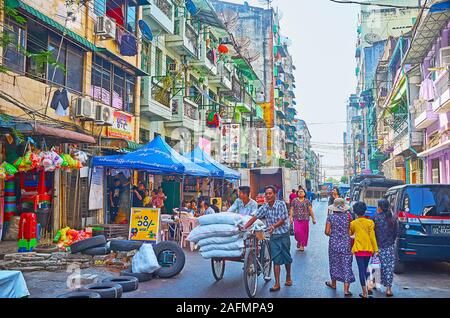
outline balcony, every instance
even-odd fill
[[[209,78],[209,83],[217,86],[227,91],[231,91],[232,89],[232,71],[230,67],[222,62],[219,62],[217,75]]]
[[[168,121],[172,120],[171,97],[171,91],[164,88],[158,77],[143,77],[142,81],[141,94],[141,115],[148,117],[150,121]]]
[[[174,35],[166,35],[166,46],[173,49],[177,53],[181,55],[186,55],[192,59],[198,59],[199,52],[198,47],[199,35],[196,29],[187,21],[186,17],[183,16],[175,18]]]
[[[242,89],[243,91],[241,84],[235,75],[232,78],[232,87],[231,91],[222,93],[224,97],[233,102],[242,102]]]
[[[152,30],[160,32],[165,35],[166,34],[174,34],[174,7],[170,0],[151,0],[151,6],[143,6],[143,18],[145,22],[149,25]]]
[[[190,130],[194,132],[198,132],[201,126],[199,122],[200,117],[199,114],[198,105],[189,97],[176,97],[173,102],[172,115],[172,119],[170,122],[166,122],[165,124],[167,128],[184,128]]]
[[[440,114],[444,114],[448,112],[450,112],[450,95],[449,78],[449,74],[446,70],[438,80],[436,84],[437,95],[439,96],[433,103],[432,108],[434,112]]]
[[[190,63],[192,66],[196,66],[207,72],[210,75],[215,76],[218,74],[217,59],[217,52],[213,51],[213,50],[206,47],[206,41],[202,41],[200,45],[199,53],[199,57],[198,60],[194,60]],[[216,58],[214,58],[214,55],[216,55]]]
[[[425,129],[432,125],[438,119],[438,115],[432,110],[429,103],[424,101],[416,100],[415,103],[415,108],[417,116],[415,120],[415,128],[418,129]]]

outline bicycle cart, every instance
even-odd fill
[[[248,232],[244,232],[244,237],[245,247],[242,256],[238,258],[215,258],[211,259],[212,272],[215,279],[218,281],[222,280],[224,275],[226,262],[238,262],[244,264],[243,272],[244,278],[244,284],[248,297],[253,298],[256,296],[258,285],[258,278],[262,273],[265,282],[269,282],[271,278],[272,262],[269,245],[269,241],[265,233],[260,231],[250,231]]]

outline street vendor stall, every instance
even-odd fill
[[[122,156],[94,157],[92,164],[95,167],[99,167],[119,169],[127,169],[135,171],[144,171],[153,175],[176,176],[181,177],[181,182],[173,181],[178,184],[178,189],[182,187],[183,181],[186,176],[201,177],[210,177],[212,172],[194,163],[171,148],[162,138],[158,136],[152,142],[133,152]],[[181,201],[178,201],[177,207],[181,206]],[[131,220],[131,215],[128,215],[128,220]],[[171,214],[172,210],[167,212]],[[131,206],[129,210],[131,214]],[[174,207],[174,204],[169,205]]]

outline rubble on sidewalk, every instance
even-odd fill
[[[23,272],[36,271],[50,271],[65,270],[70,265],[78,265],[81,269],[91,267],[94,258],[91,256],[79,254],[71,254],[62,252],[58,252],[50,254],[37,253],[33,252],[29,252],[27,253],[20,253],[6,254],[0,264],[0,270],[18,270]]]

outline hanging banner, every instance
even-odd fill
[[[124,139],[129,141],[133,141],[133,116],[123,112],[115,111],[114,114],[114,118],[113,125],[107,128],[107,136],[110,137],[119,138]]]
[[[230,153],[231,155],[230,148],[230,132],[231,124],[224,124],[222,125],[221,134],[221,138],[220,142],[221,148],[220,154],[221,152],[221,162],[226,163],[230,163]]]
[[[230,163],[240,163],[240,125],[234,124],[232,124],[230,130]]]
[[[158,243],[158,237],[160,221],[160,209],[148,208],[132,208],[131,211],[130,223],[129,236],[129,240],[137,241],[141,241],[155,244]]]

